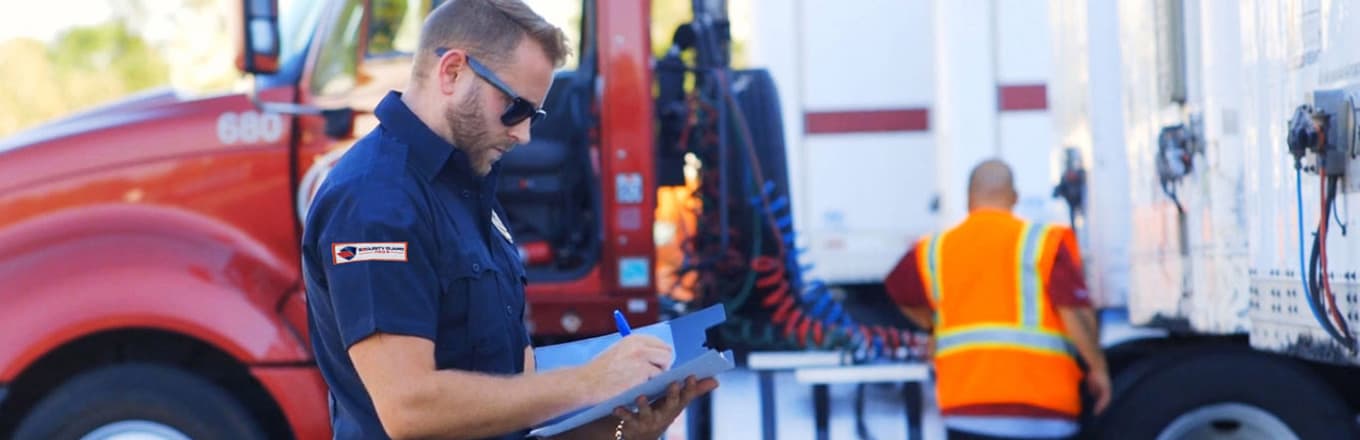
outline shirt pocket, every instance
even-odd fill
[[[465,254],[461,263],[454,267],[451,292],[465,298],[467,305],[467,333],[471,354],[470,369],[481,372],[510,374],[515,373],[515,356],[522,356],[522,348],[515,344],[517,332],[513,332],[509,325],[517,319],[513,315],[516,309],[509,301],[508,292],[499,269],[482,256]]]
[[[482,360],[498,342],[494,336],[505,333],[503,319],[499,319],[504,313],[500,298],[496,269],[483,258],[472,253],[456,252],[446,258],[442,268],[445,274],[445,286],[440,302],[439,339],[436,343],[436,365],[440,369],[453,368],[464,370],[487,371],[480,366],[488,364]]]

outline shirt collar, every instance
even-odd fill
[[[461,150],[437,134],[418,118],[402,100],[402,92],[390,91],[381,101],[375,109],[375,114],[387,132],[405,144],[409,152],[408,159],[414,169],[429,181],[434,181],[442,172],[451,167],[456,171],[452,177],[458,182],[473,187],[494,189],[494,183],[499,173],[499,164],[494,165],[491,172],[485,177],[478,177],[472,167],[469,157]]]

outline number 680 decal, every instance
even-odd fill
[[[243,112],[227,112],[220,115],[217,119],[216,129],[218,141],[224,145],[266,143],[277,142],[282,136],[284,132],[284,119],[277,113],[262,113],[255,111],[245,111]]]

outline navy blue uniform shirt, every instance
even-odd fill
[[[400,93],[391,92],[374,111],[381,124],[355,144],[337,163],[317,192],[305,222],[303,256],[311,341],[322,374],[329,388],[332,425],[336,439],[367,439],[386,438],[371,400],[346,350],[375,332],[414,336],[433,340],[435,367],[505,375],[521,374],[529,340],[523,321],[525,272],[503,222],[505,215],[494,196],[497,166],[487,178],[474,174],[468,157],[423,124],[400,99]],[[501,438],[523,438],[527,432],[518,432]]]

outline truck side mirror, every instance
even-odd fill
[[[355,113],[352,109],[345,107],[345,108],[322,110],[321,114],[325,121],[323,131],[329,137],[335,139],[345,139],[353,136]]]
[[[239,28],[237,66],[243,72],[255,74],[268,74],[276,72],[279,66],[280,47],[277,0],[241,0],[241,24]]]

